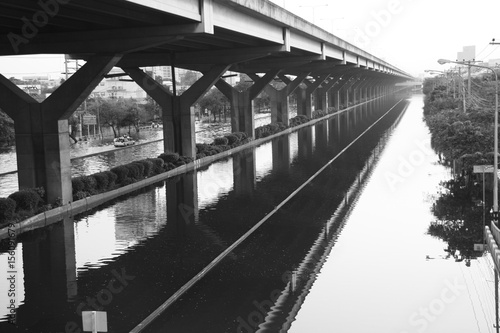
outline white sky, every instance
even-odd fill
[[[417,76],[427,69],[444,69],[436,61],[440,58],[454,60],[463,46],[476,45],[476,60],[500,59],[500,45],[488,45],[494,37],[500,42],[500,26],[498,19],[500,4],[499,0],[477,0],[470,2],[451,0],[317,0],[270,0],[273,2],[315,24],[376,56],[413,75]],[[64,71],[63,56],[58,55],[32,56],[21,57],[0,57],[0,73],[8,77],[35,74],[47,75],[59,78]]]

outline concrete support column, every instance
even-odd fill
[[[308,118],[312,118],[313,104],[313,94],[319,87],[329,76],[331,74],[324,74],[316,78],[314,82],[312,82],[305,80],[304,82],[306,83],[307,87],[305,90],[305,114]]]
[[[321,88],[317,89],[317,93],[318,99],[317,97],[318,104],[316,105],[316,109],[321,109],[326,112],[328,112],[328,108],[334,103],[331,102],[333,102],[330,96],[330,92],[333,86],[334,87],[339,81],[339,77],[330,77],[326,83],[326,81],[322,84]]]
[[[40,103],[28,95],[2,75],[0,75],[0,107],[14,120],[15,126],[19,189],[44,186],[48,202],[53,203],[59,199],[64,205],[72,201],[71,168],[69,149],[69,138],[68,119],[77,108],[83,102],[115,64],[120,60],[122,56],[104,56],[92,58],[79,70],[44,101]]]
[[[255,80],[254,84],[246,90],[241,92],[235,89],[225,81],[221,79],[218,80],[215,85],[230,101],[231,105],[231,124],[233,132],[245,132],[248,137],[255,138],[255,126],[253,106],[253,101],[275,77],[281,70],[273,70],[262,77],[254,76]]]
[[[264,90],[270,98],[271,110],[271,123],[281,122],[288,126],[289,122],[289,97],[298,87],[307,75],[298,76],[293,80],[288,79],[285,75],[279,76],[286,85],[286,87],[280,90],[277,89],[270,85],[269,84],[265,86]],[[255,74],[248,75],[256,82],[261,78]]]
[[[188,89],[182,95],[178,96],[157,82],[151,77],[138,68],[123,68],[124,71],[149,95],[162,107],[164,142],[164,150],[178,153],[185,156],[192,157],[196,157],[195,126],[194,111],[192,107],[220,78],[226,71],[229,65],[215,65]]]
[[[297,115],[305,115],[307,114],[306,109],[307,109],[306,104],[306,99],[307,95],[306,93],[306,89],[302,88],[299,88],[296,93],[297,105]]]

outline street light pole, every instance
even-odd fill
[[[495,77],[495,103],[494,126],[494,166],[493,199],[493,221],[498,228],[498,76],[495,70],[489,67],[464,62],[460,62],[452,61],[444,59],[439,59],[438,62],[440,64],[453,63],[463,65],[470,65],[468,66],[483,68],[492,71]]]

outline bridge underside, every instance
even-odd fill
[[[233,131],[243,131],[253,138],[254,130],[252,100],[264,90],[271,97],[272,121],[288,123],[289,95],[296,94],[298,113],[311,116],[314,109],[337,108],[385,93],[394,88],[395,83],[412,79],[408,74],[303,20],[265,0],[125,0],[41,0],[37,2],[28,0],[5,0],[0,3],[0,55],[51,54],[69,54],[73,59],[83,59],[87,63],[64,83],[45,101],[39,102],[26,94],[5,77],[0,74],[0,106],[15,122],[17,156],[20,188],[45,186],[49,203],[61,198],[64,204],[72,201],[68,130],[68,119],[113,67],[119,67],[151,96],[163,109],[165,149],[189,156],[195,156],[194,116],[191,106],[215,85],[231,102]],[[186,91],[179,95],[159,84],[140,68],[148,66],[170,66],[199,71],[204,75]],[[245,73],[255,82],[246,91],[238,91],[222,78],[226,71]],[[277,79],[284,83],[284,89],[278,90],[269,84]]]

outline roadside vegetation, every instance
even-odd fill
[[[463,95],[458,94],[443,78],[426,79],[424,83],[424,117],[430,131],[432,148],[438,153],[441,164],[454,168],[454,178],[441,184],[442,190],[435,199],[432,211],[436,219],[428,228],[428,234],[444,241],[448,245],[446,258],[452,258],[456,261],[464,261],[466,265],[470,266],[470,260],[475,258],[482,253],[474,251],[474,244],[482,244],[483,232],[483,204],[484,204],[485,219],[484,223],[488,225],[491,220],[490,210],[492,206],[492,174],[486,175],[484,185],[481,176],[473,174],[473,165],[493,165],[494,136],[495,84],[493,75],[484,75],[474,78],[471,84],[472,88],[470,99],[466,99],[466,111],[463,107]],[[483,203],[483,184],[486,189],[485,202]]]
[[[443,164],[450,166],[454,163],[459,166],[463,173],[471,174],[473,165],[493,164],[494,100],[495,82],[491,75],[485,75],[481,77],[473,79],[471,99],[467,101],[467,109],[465,113],[463,109],[462,97],[454,94],[450,88],[440,79],[427,79],[424,83],[424,92],[425,96],[424,107],[425,120],[430,130],[432,146],[438,154]]]

